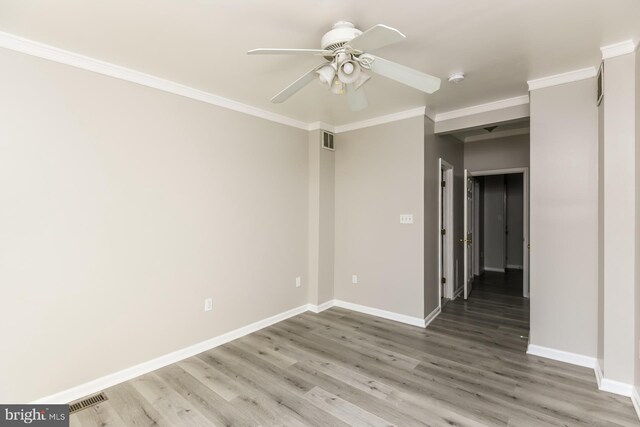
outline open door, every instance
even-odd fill
[[[473,198],[474,184],[472,176],[465,168],[464,173],[464,237],[461,241],[464,248],[464,296],[465,300],[468,299],[470,293],[471,293],[473,281],[473,228],[474,218],[473,211],[474,207]]]

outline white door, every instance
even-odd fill
[[[464,249],[464,299],[467,300],[472,289],[473,279],[473,221],[474,216],[473,211],[474,206],[473,199],[473,195],[474,185],[472,175],[465,168],[464,173],[464,235],[462,241],[461,239]]]

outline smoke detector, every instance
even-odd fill
[[[448,79],[449,83],[456,84],[457,84],[463,81],[465,77],[465,74],[461,72],[457,72],[451,74]]]

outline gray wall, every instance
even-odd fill
[[[507,237],[506,258],[507,268],[523,268],[523,234],[524,230],[523,215],[523,174],[509,174],[505,175],[507,198],[507,208],[506,223],[508,232]]]
[[[458,268],[455,273],[458,279],[455,284],[457,290],[463,286],[463,246],[457,243],[463,238],[463,171],[463,143],[450,136],[434,135],[434,122],[426,117],[424,123],[424,216],[425,220],[424,231],[424,270],[425,274],[424,291],[424,311],[426,316],[438,306],[438,289],[440,280],[438,276],[438,241],[439,237],[438,220],[438,194],[440,187],[438,164],[439,159],[442,158],[454,167],[454,242],[455,246],[454,255],[454,270],[457,263]]]
[[[424,118],[417,117],[400,121],[338,134],[336,138],[335,173],[335,297],[350,302],[419,318],[424,318],[423,296],[424,226]],[[413,214],[414,224],[399,224],[400,214]],[[359,284],[352,284],[351,276],[358,275]]]
[[[637,152],[635,133],[636,124],[635,101],[636,60],[633,53],[605,60],[604,148],[604,225],[605,229],[604,240],[604,378],[628,384],[633,383],[635,375],[635,354],[638,344],[635,340],[634,308],[635,278],[635,254],[637,231],[634,232],[636,223],[636,190],[633,185],[637,168],[635,157]]]
[[[505,266],[505,179],[504,175],[484,176],[484,212],[483,231],[484,267],[487,270],[504,270]]]
[[[0,146],[0,190],[4,207],[0,211],[0,281],[4,285],[0,305],[4,341],[12,350],[3,352],[0,368],[0,402],[28,402],[200,342],[245,325],[307,303],[307,132],[90,72],[0,49]],[[414,190],[416,210],[422,206],[421,175]],[[204,313],[202,305],[205,297],[213,297],[213,312]],[[421,140],[412,156],[421,165]],[[303,277],[303,287],[295,289],[295,276]],[[422,296],[414,298],[418,307]]]
[[[635,188],[636,194],[635,199],[636,219],[635,224],[636,228],[635,245],[635,299],[634,310],[635,314],[634,318],[635,330],[635,343],[634,347],[635,355],[634,359],[635,363],[635,379],[634,383],[636,392],[640,395],[640,239],[637,232],[640,231],[640,149],[640,55],[636,51],[635,74],[635,137],[636,141],[635,160],[636,165],[635,174]]]
[[[321,130],[309,131],[308,148],[309,180],[308,241],[309,303],[317,306],[334,298],[334,238],[335,234],[334,223],[335,214],[334,201],[335,175],[334,152],[322,148]]]
[[[606,100],[604,98],[598,108],[598,209],[598,313],[597,352],[596,356],[601,369],[604,369],[604,178],[604,108]]]
[[[518,136],[508,137],[482,141],[470,142],[464,144],[464,167],[470,171],[481,171],[525,167],[529,167],[529,135],[520,135]]]
[[[634,383],[636,392],[640,395],[640,239],[637,234],[640,230],[640,55],[636,51],[635,74],[635,162],[636,166],[635,173],[635,200],[636,218],[635,225],[636,229],[635,242],[635,299],[634,307],[635,341],[634,349],[635,353],[634,362],[635,360],[635,379]]]
[[[595,357],[597,336],[598,220],[598,150],[597,108],[595,100],[596,86],[595,78],[531,91],[531,180],[530,185],[531,217],[530,221],[531,303],[531,321],[530,344]]]

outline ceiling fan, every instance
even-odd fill
[[[376,25],[364,32],[356,28],[351,22],[339,21],[321,38],[321,49],[283,49],[261,48],[250,50],[247,54],[298,54],[323,56],[327,61],[317,66],[302,76],[271,99],[271,103],[282,103],[315,79],[327,86],[332,93],[341,95],[346,93],[350,109],[354,111],[362,110],[368,106],[366,95],[362,86],[370,79],[369,71],[386,77],[406,85],[430,94],[438,90],[442,81],[438,78],[373,55],[367,52],[404,40],[406,36],[396,29],[380,24]]]

